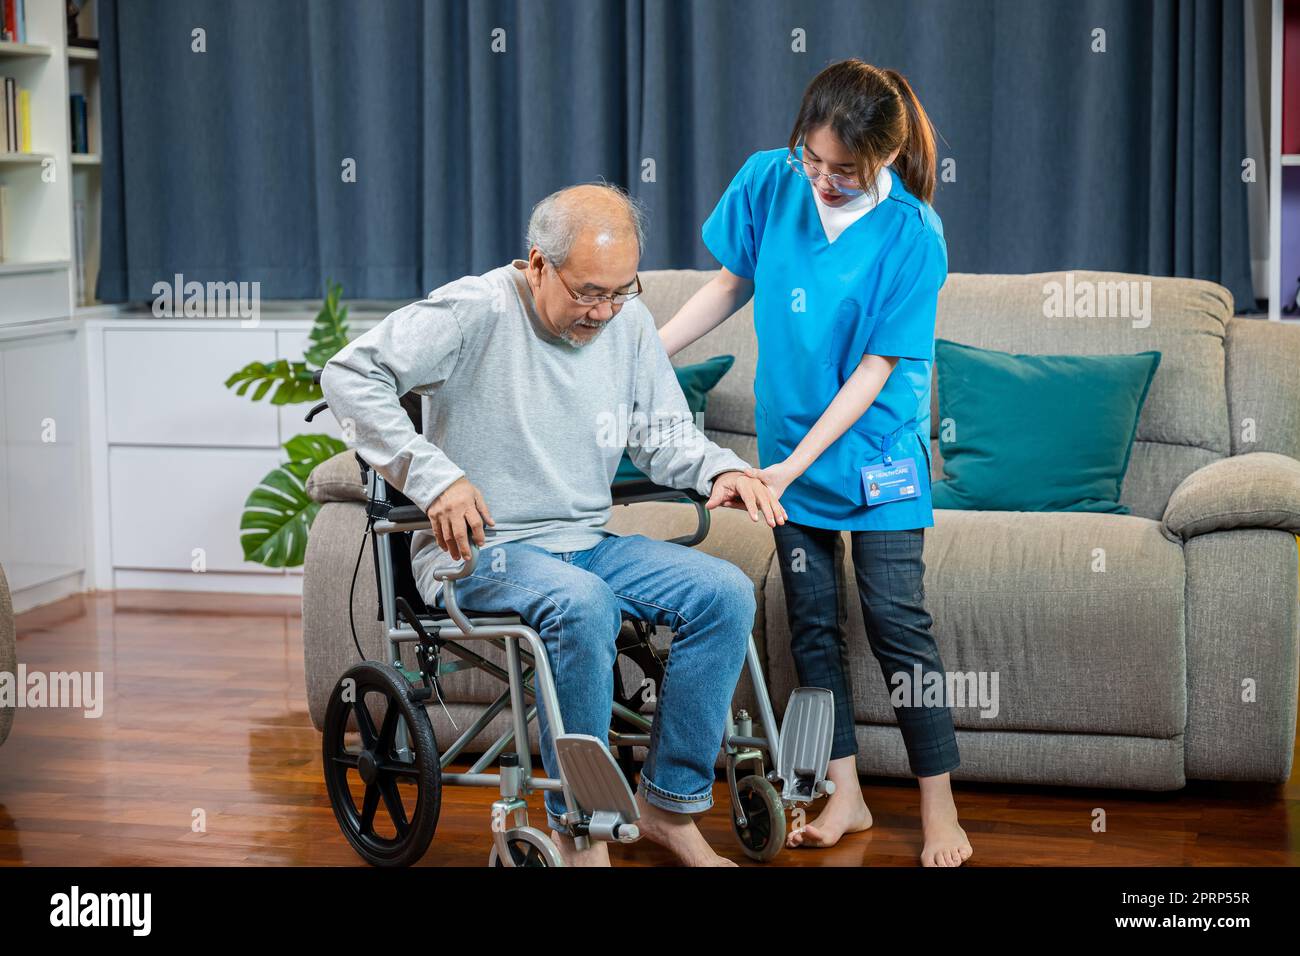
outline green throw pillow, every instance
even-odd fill
[[[1023,355],[981,349],[941,339],[936,341],[941,446],[946,480],[933,483],[932,506],[940,509],[1130,513],[1119,500],[1141,410],[1162,355],[1154,350],[1131,355]],[[951,441],[945,441],[945,425],[952,427]]]
[[[734,363],[734,355],[720,355],[694,365],[677,367],[675,371],[691,413],[697,415],[705,411],[708,395]],[[641,480],[648,477],[634,465],[629,455],[625,450],[614,479],[615,483],[631,480]]]

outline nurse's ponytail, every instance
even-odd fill
[[[855,58],[834,63],[814,77],[805,92],[789,143],[791,152],[810,131],[828,124],[839,140],[857,157],[859,179],[873,192],[875,178],[884,160],[897,148],[898,154],[893,164],[907,190],[921,201],[932,202],[936,183],[936,154],[932,124],[907,80],[895,70],[878,68]]]
[[[894,164],[908,191],[918,198],[928,203],[932,202],[936,181],[936,152],[932,127],[927,115],[907,80],[895,70],[887,69],[883,71],[893,82],[905,106],[908,117],[908,129],[904,143]]]

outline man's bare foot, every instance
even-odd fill
[[[610,867],[607,842],[590,839],[586,850],[577,850],[573,838],[552,829],[551,836],[566,866],[579,867]]]
[[[828,797],[825,807],[813,822],[794,829],[787,835],[786,843],[788,847],[810,847],[823,848],[835,845],[844,834],[864,831],[872,826],[872,816],[862,796],[861,786],[857,776],[855,755],[832,760],[828,766],[827,778],[835,784],[835,791]]]
[[[937,776],[917,778],[921,789],[921,813],[924,839],[921,861],[923,866],[960,866],[973,855],[973,849],[965,832],[958,822],[958,816],[950,785],[950,775],[946,773]]]
[[[715,853],[704,838],[689,814],[669,812],[646,802],[639,790],[634,797],[641,815],[637,823],[642,836],[668,849],[682,865],[696,867],[716,867],[737,866],[733,862]]]

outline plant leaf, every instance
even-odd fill
[[[347,445],[332,436],[324,434],[306,434],[293,437],[283,445],[291,460],[285,467],[298,477],[305,481],[310,474],[312,469],[322,462],[347,449]]]
[[[321,368],[342,348],[348,343],[347,306],[340,306],[341,286],[331,280],[327,280],[327,294],[320,310],[315,319],[309,335],[312,344],[304,353],[305,360],[316,368]]]
[[[236,394],[245,395],[252,384],[257,386],[250,398],[255,401],[261,400],[274,387],[270,400],[273,405],[293,404],[320,400],[322,394],[319,388],[313,381],[313,371],[302,362],[291,363],[284,359],[278,359],[272,363],[252,362],[230,376],[225,383],[227,388],[235,387]]]
[[[246,500],[240,524],[242,549],[245,559],[274,568],[301,566],[304,560],[309,529],[321,505],[308,496],[305,486],[306,479],[317,464],[346,449],[347,445],[328,435],[297,435],[283,445],[291,460],[265,475]]]

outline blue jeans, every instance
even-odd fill
[[[491,613],[513,612],[538,633],[546,646],[565,732],[585,734],[607,741],[611,723],[616,640],[625,615],[673,629],[674,636],[657,698],[648,751],[640,776],[639,791],[646,802],[672,812],[699,813],[711,807],[714,766],[723,738],[731,700],[743,665],[757,607],[752,582],[737,566],[705,553],[640,535],[610,536],[585,551],[554,553],[520,541],[482,547],[473,575],[454,583],[460,606]],[[558,778],[559,768],[544,709],[538,709],[543,764],[549,777]],[[565,811],[562,793],[546,791],[545,802],[551,827],[566,830],[559,818]],[[437,606],[445,607],[441,591]]]

